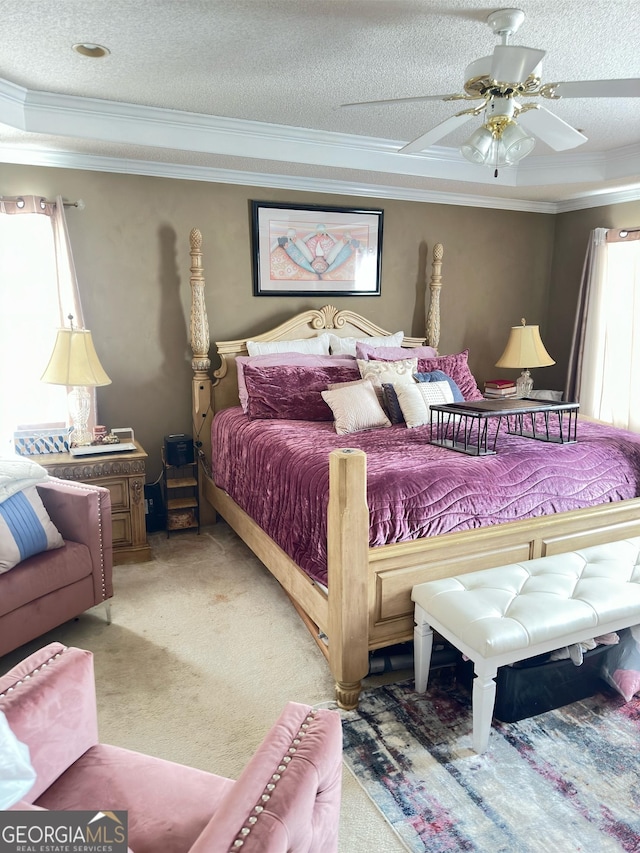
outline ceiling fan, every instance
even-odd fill
[[[492,12],[486,21],[493,32],[502,38],[492,55],[474,61],[465,69],[464,92],[352,103],[341,106],[352,107],[433,101],[476,101],[480,103],[453,115],[399,149],[399,153],[409,154],[423,151],[472,119],[484,114],[484,122],[461,147],[461,153],[472,163],[493,165],[497,178],[499,166],[515,164],[533,150],[536,136],[557,151],[572,149],[587,141],[587,137],[538,102],[523,103],[520,99],[539,98],[548,99],[598,97],[640,97],[640,79],[623,79],[541,83],[541,64],[546,52],[542,50],[509,44],[510,37],[516,33],[524,21],[524,11],[517,9],[503,9]]]

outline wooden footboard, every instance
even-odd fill
[[[218,342],[217,347],[221,363],[211,378],[200,231],[191,231],[192,278],[191,340],[193,351],[193,431],[203,465],[202,498],[222,516],[281,584],[328,658],[339,704],[346,709],[356,707],[362,681],[369,669],[369,651],[413,639],[412,586],[425,581],[564,552],[640,534],[640,498],[580,510],[369,549],[369,515],[366,500],[366,455],[360,450],[340,449],[330,453],[330,497],[328,515],[328,591],[313,582],[226,493],[216,487],[209,475],[211,455],[210,428],[213,412],[238,403],[235,357],[247,353],[245,340]],[[386,332],[359,315],[329,307],[308,311],[253,339],[278,340],[311,337],[327,327],[343,335],[378,335]],[[429,345],[436,346],[440,327],[439,294],[441,283],[442,246],[434,247],[428,318]],[[404,346],[418,346],[423,339],[405,338]],[[318,637],[328,636],[328,648]]]

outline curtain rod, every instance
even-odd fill
[[[81,198],[76,201],[63,201],[63,207],[74,207],[80,210],[84,209],[85,205],[84,201]],[[7,197],[0,196],[0,200],[18,202],[23,196]],[[46,204],[55,204],[55,201],[51,201],[43,197],[39,197],[42,202]],[[25,194],[29,196],[36,197],[31,194]]]

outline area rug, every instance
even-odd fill
[[[413,692],[413,680],[364,691],[357,711],[343,712],[345,762],[409,851],[436,853],[467,851],[474,853],[628,853],[640,851],[640,702],[638,697],[628,703],[611,691],[520,722],[506,724],[494,722],[488,751],[478,756],[471,748],[471,706],[469,693],[445,675],[422,696]]]

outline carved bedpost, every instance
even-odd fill
[[[192,414],[195,442],[199,453],[204,443],[208,448],[209,440],[204,430],[208,430],[212,414],[211,405],[211,379],[209,373],[211,363],[208,354],[210,344],[208,320],[205,306],[204,291],[205,283],[202,262],[202,236],[200,231],[194,227],[190,233],[191,277],[190,275],[191,295],[190,342],[193,354],[192,367],[194,374],[192,382]]]
[[[442,243],[437,243],[434,247],[433,252],[432,273],[429,288],[429,304],[427,318],[426,331],[427,345],[431,346],[438,350],[440,334],[440,290],[442,286],[442,262],[444,249]]]

